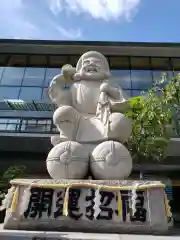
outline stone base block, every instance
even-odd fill
[[[27,230],[56,231],[73,231],[113,233],[146,233],[163,232],[167,231],[170,225],[171,214],[164,189],[164,185],[160,182],[154,181],[149,182],[145,181],[123,181],[73,180],[58,180],[18,179],[11,182],[12,186],[6,198],[5,206],[6,208],[6,215],[4,223],[4,229]]]

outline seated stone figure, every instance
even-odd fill
[[[59,75],[54,78],[49,89],[49,95],[52,101],[56,103],[58,107],[54,114],[53,119],[54,123],[60,132],[60,139],[73,140],[79,142],[96,142],[109,139],[123,142],[127,140],[131,132],[131,124],[130,119],[126,118],[122,113],[128,105],[127,99],[121,88],[112,87],[109,80],[110,76],[109,66],[107,60],[101,53],[91,51],[93,52],[88,52],[82,56],[77,64],[76,71],[70,80],[71,85],[70,89],[63,89],[63,86],[66,80],[65,80],[63,75]],[[69,76],[71,76],[73,69],[69,67]]]
[[[79,60],[75,69],[69,65],[65,65],[62,69],[62,73],[54,78],[51,83],[48,92],[50,98],[58,107],[55,111],[53,117],[53,121],[60,133],[60,137],[52,137],[51,141],[54,146],[65,141],[72,141],[81,144],[89,144],[93,146],[89,152],[89,156],[94,152],[98,152],[94,148],[99,144],[106,142],[104,148],[108,149],[108,146],[112,150],[112,141],[113,141],[119,144],[125,142],[131,134],[132,127],[131,124],[131,120],[126,117],[123,113],[128,108],[128,100],[121,87],[114,87],[111,82],[111,76],[108,61],[100,52],[91,51],[82,55]],[[94,156],[94,158],[98,158],[99,156]]]

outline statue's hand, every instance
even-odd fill
[[[69,82],[73,81],[73,77],[76,72],[76,68],[75,68],[68,64],[67,64],[63,66],[61,70],[62,75],[63,75],[65,80],[67,81],[65,82]]]
[[[110,87],[108,83],[102,83],[100,87],[100,92],[103,92],[108,93],[110,88]]]
[[[73,80],[76,81],[80,81],[81,79],[81,74],[78,72],[73,75]]]

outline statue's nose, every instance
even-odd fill
[[[93,62],[90,62],[89,66],[93,66],[92,67],[96,66],[95,62],[91,61]]]

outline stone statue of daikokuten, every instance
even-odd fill
[[[123,142],[127,141],[131,133],[132,129],[131,120],[122,113],[128,109],[128,98],[120,87],[114,87],[111,80],[111,75],[108,62],[104,55],[98,52],[90,51],[82,55],[78,61],[75,69],[70,65],[65,65],[62,69],[62,73],[54,77],[48,90],[48,94],[52,102],[56,104],[57,108],[53,115],[53,122],[61,135],[51,137],[51,143],[55,146],[50,152],[47,159],[47,168],[52,178],[83,178],[88,170],[90,162],[91,171],[95,179],[123,179],[129,175],[132,169],[132,159],[127,149],[123,146]]]

